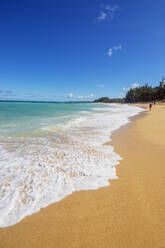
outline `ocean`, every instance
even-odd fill
[[[110,185],[109,179],[117,179],[115,167],[122,158],[115,152],[113,147],[105,144],[110,138],[111,133],[115,130],[129,122],[131,117],[140,113],[143,109],[138,107],[118,104],[73,103],[41,103],[19,102],[0,102],[0,227],[5,227],[13,225],[21,221],[24,217],[32,214],[52,203],[59,201],[68,195],[75,191],[86,190],[93,190]]]

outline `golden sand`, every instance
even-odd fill
[[[57,203],[49,206],[36,214],[26,218],[18,224],[8,228],[0,230],[0,248],[67,248],[76,247],[123,248],[165,248],[165,106],[161,105],[155,105],[151,111],[134,118],[133,122],[123,127],[112,135],[112,143],[115,147],[115,151],[124,158],[121,162],[117,169],[118,180],[111,180],[111,187],[102,188],[96,191],[88,191],[76,192]]]

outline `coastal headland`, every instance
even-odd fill
[[[161,248],[165,247],[165,176],[165,105],[158,103],[151,108],[153,109],[133,118],[132,122],[121,128],[113,133],[111,143],[115,148],[115,150],[123,159],[117,167],[118,180],[111,180],[109,187],[101,188],[95,191],[82,191],[76,192],[57,203],[53,204],[33,215],[25,218],[19,223],[13,226],[6,228],[0,230],[0,248],[17,248],[21,247],[28,248],[52,248],[79,247],[120,248]],[[141,106],[148,107],[148,105],[139,105]]]

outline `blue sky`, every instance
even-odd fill
[[[18,0],[6,0],[0,2],[0,88],[0,99],[41,100],[67,101],[74,100],[91,100],[100,96],[119,97],[129,88],[138,86],[148,82],[153,85],[158,84],[161,79],[165,74],[165,0],[141,0],[137,1],[127,0],[109,1],[83,0],[30,0],[26,1]]]

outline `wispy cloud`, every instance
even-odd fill
[[[99,84],[98,87],[103,88],[106,86],[103,84]]]
[[[123,86],[122,91],[127,91],[131,88],[126,88],[124,87]]]
[[[109,48],[108,52],[108,56],[110,56],[111,57],[113,53],[113,48]]]
[[[78,96],[77,99],[82,100],[89,100],[93,98],[94,96],[94,94],[92,92],[90,95],[86,96]]]
[[[120,92],[120,97],[124,97],[125,95],[125,93],[124,92]]]
[[[127,88],[125,87],[122,88],[120,94],[121,96],[125,96],[126,92],[130,90],[130,89],[134,89],[140,86],[140,84],[136,83],[132,83],[130,87]]]
[[[73,97],[73,93],[69,93],[68,97],[71,98]]]
[[[92,93],[88,95],[82,96],[84,95],[77,96],[79,95],[74,95],[72,92],[67,95],[58,95],[52,94],[44,95],[32,93],[22,92],[18,92],[16,93],[9,90],[0,89],[0,100],[20,100],[37,101],[62,101],[65,99],[67,100],[65,101],[78,100],[93,100],[94,96],[94,94]]]
[[[108,5],[102,4],[101,5],[101,9],[97,17],[97,21],[112,20],[114,17],[115,13],[119,8],[119,6],[118,5],[114,5],[106,4]]]
[[[69,93],[67,96],[63,96],[63,98],[72,98],[73,97],[73,93]]]
[[[114,51],[118,51],[122,50],[122,48],[121,44],[118,45],[108,49],[108,56],[111,57],[112,56]]]
[[[11,90],[6,90],[0,89],[0,96],[6,97],[13,96],[14,96],[14,92],[10,91]]]
[[[107,10],[113,12],[117,11],[119,8],[120,7],[116,4],[117,5],[106,5],[105,8]]]
[[[114,46],[113,48],[115,51],[123,49],[122,48],[121,44],[120,43],[118,46]]]
[[[98,21],[101,21],[106,19],[107,15],[104,11],[101,11],[98,17],[97,18]]]
[[[94,97],[94,94],[92,93],[88,96],[90,98]]]
[[[132,89],[134,89],[140,86],[138,83],[133,83],[131,86]]]

